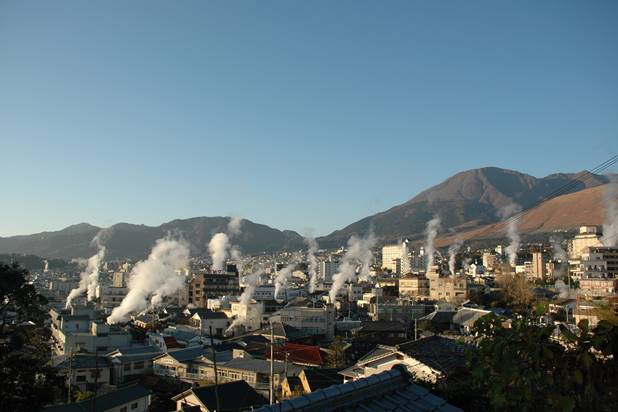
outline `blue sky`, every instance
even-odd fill
[[[0,173],[3,191],[0,212],[0,236],[53,230],[84,221],[103,226],[122,221],[155,225],[176,218],[233,214],[276,227],[324,234],[401,202],[461,170],[490,165],[514,169],[541,176],[558,171],[577,171],[595,166],[618,152],[618,2],[612,1],[228,1],[0,1]]]

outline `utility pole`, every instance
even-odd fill
[[[68,380],[68,387],[67,404],[70,404],[72,399],[71,397],[72,385],[72,368],[73,354],[73,350],[71,350],[69,354],[69,359]]]
[[[415,317],[414,322],[414,340],[416,341],[418,339],[417,328],[417,320]]]
[[[219,412],[221,411],[220,404],[219,394],[218,389],[218,377],[216,357],[216,351],[215,349],[213,335],[212,330],[212,326],[209,326],[210,341],[214,367],[215,390],[216,406],[216,411]]]
[[[270,323],[270,336],[271,340],[270,345],[270,383],[269,398],[269,402],[271,405],[274,404],[274,333],[272,324],[272,320]]]

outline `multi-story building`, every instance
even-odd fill
[[[573,276],[577,278],[613,278],[618,277],[618,248],[598,246],[596,247],[590,247],[582,253],[579,259],[576,264],[571,260],[571,271]]]
[[[101,286],[101,285],[97,287],[97,295],[100,301],[98,306],[102,309],[107,313],[111,312],[114,308],[119,306],[128,293],[128,288],[123,286],[118,287],[116,286]]]
[[[328,340],[332,339],[334,335],[336,313],[334,305],[330,304],[321,304],[317,305],[302,298],[297,298],[286,305],[280,312],[281,322],[287,324],[300,330],[307,334],[314,335],[322,335]]]
[[[429,298],[435,300],[458,304],[464,302],[468,297],[468,286],[466,277],[460,276],[451,276],[447,277],[441,277],[431,278],[429,282]]]
[[[97,318],[97,313],[91,307],[84,308],[75,306],[70,310],[59,311],[55,309],[49,310],[52,322],[51,327],[52,336],[54,341],[52,348],[56,355],[67,355],[81,351],[92,353],[106,353],[116,349],[131,346],[131,335],[117,326],[107,324]]]
[[[589,247],[593,247],[602,246],[601,235],[597,226],[581,226],[578,234],[569,242],[569,260],[576,260],[580,259],[583,253],[587,252]]]
[[[383,269],[389,270],[400,275],[401,271],[401,254],[402,246],[399,244],[395,244],[393,245],[387,245],[383,246],[382,251],[382,260],[381,265]]]
[[[545,270],[545,266],[542,252],[532,252],[532,269],[531,274],[534,278],[539,279],[544,279],[546,275]]]
[[[207,298],[218,298],[224,296],[231,296],[238,295],[240,291],[239,277],[237,273],[233,272],[222,272],[200,274],[195,276],[188,282],[187,289],[187,302],[195,306],[204,308],[207,307]]]
[[[486,270],[493,271],[496,265],[497,261],[497,256],[494,254],[490,252],[484,252],[482,256],[483,266]]]
[[[331,255],[327,260],[321,261],[318,268],[318,275],[321,280],[325,282],[332,282],[332,277],[338,272],[339,268],[339,261]]]
[[[404,276],[399,279],[399,297],[409,297],[413,298],[424,297],[429,297],[429,280],[423,276],[418,275],[416,276]]]

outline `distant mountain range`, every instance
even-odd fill
[[[498,217],[500,209],[511,203],[516,203],[524,209],[528,209],[544,199],[559,195],[577,192],[604,184],[609,181],[609,177],[592,174],[586,171],[572,174],[561,173],[538,178],[515,171],[491,167],[487,167],[458,173],[441,183],[426,190],[404,203],[353,223],[318,240],[323,247],[342,245],[351,234],[366,234],[371,226],[375,234],[384,242],[395,241],[403,237],[415,240],[423,237],[426,224],[436,213],[441,219],[441,234],[468,232],[502,220]],[[602,201],[591,205],[589,224],[600,224],[598,217],[602,207]],[[570,228],[582,221],[575,222],[569,214],[563,216],[557,226]],[[484,236],[493,235],[489,232],[480,234]]]
[[[583,224],[602,224],[602,186],[609,181],[609,177],[592,174],[586,171],[572,174],[561,173],[538,178],[512,170],[488,167],[461,172],[426,190],[404,203],[358,221],[317,240],[322,248],[334,248],[345,244],[352,234],[365,235],[371,227],[382,243],[392,242],[405,237],[415,240],[423,239],[426,222],[438,213],[442,222],[437,245],[445,245],[453,241],[455,234],[465,239],[504,237],[504,231],[499,214],[500,209],[511,203],[516,203],[526,210],[532,208],[521,220],[522,233],[540,233],[573,228]],[[147,255],[155,241],[169,233],[181,235],[191,243],[193,255],[206,255],[208,242],[214,233],[226,230],[229,217],[197,217],[171,221],[156,227],[123,223],[115,224],[107,245],[109,258],[141,258]],[[59,231],[0,238],[0,253],[23,253],[54,258],[69,258],[89,256],[94,252],[89,243],[101,228],[83,223]],[[293,231],[279,230],[243,219],[241,234],[232,241],[248,254],[286,250],[297,250],[304,247],[302,236]],[[554,198],[536,207],[538,203],[548,198]]]
[[[206,255],[208,242],[215,233],[226,231],[230,217],[197,217],[195,218],[174,220],[155,227],[151,226],[120,223],[112,226],[109,239],[105,242],[108,258],[141,258],[146,257],[156,240],[169,234],[181,236],[189,242],[194,256]],[[47,257],[66,258],[86,257],[92,255],[94,250],[89,244],[101,228],[85,223],[80,223],[55,232],[44,232],[31,235],[0,238],[0,253],[24,253]],[[243,253],[253,254],[283,250],[300,249],[304,241],[298,233],[291,231],[281,231],[243,219],[240,234],[232,238],[232,243],[240,247]]]

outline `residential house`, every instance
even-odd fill
[[[64,405],[48,407],[43,409],[44,412],[82,412],[86,411],[101,412],[144,412],[148,411],[151,400],[151,391],[140,385],[127,386],[105,394],[97,396],[93,399],[88,399],[80,402]]]
[[[208,349],[200,347],[192,347],[166,353],[157,357],[153,361],[153,373],[158,376],[173,378],[191,383],[202,383],[214,381],[214,365],[212,352]],[[232,358],[231,350],[230,351],[216,352],[217,366],[222,366]]]
[[[191,388],[172,398],[176,403],[176,411],[187,411],[187,410],[203,412],[209,412],[217,410],[217,395],[219,399],[219,410],[227,412],[238,412],[250,410],[266,405],[268,401],[265,397],[256,392],[250,385],[243,381],[234,381],[221,384],[220,383],[216,389],[214,385]]]

